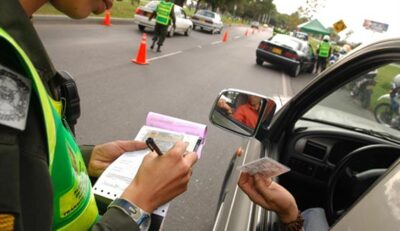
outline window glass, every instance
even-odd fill
[[[333,124],[343,127],[377,136],[386,138],[400,143],[400,109],[399,105],[400,99],[400,63],[390,63],[373,70],[369,70],[359,74],[357,78],[331,94],[308,111],[303,116],[304,119],[311,120]]]
[[[290,36],[279,34],[278,34],[273,37],[272,37],[271,41],[279,45],[281,45],[287,47],[291,49],[297,50],[301,50],[302,46],[301,47],[301,42],[294,38]]]

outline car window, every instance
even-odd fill
[[[182,9],[180,9],[182,18],[186,18],[186,14],[184,10]]]
[[[175,18],[176,17],[183,18],[183,16],[181,12],[181,9],[178,7],[174,7]]]
[[[295,50],[301,50],[302,44],[301,46],[301,42],[294,39],[288,36],[277,34],[271,40],[271,42],[273,42],[279,45],[284,45],[282,46],[288,47]]]
[[[212,18],[216,18],[216,14],[214,13],[213,12],[200,10],[197,14],[207,17]]]
[[[150,9],[155,10],[159,3],[158,1],[153,1],[149,2],[149,3],[145,5],[145,7]]]
[[[376,69],[370,70],[360,73],[356,79],[335,91],[320,102],[303,115],[303,119],[319,121],[324,122],[355,130],[361,132],[365,132],[371,135],[386,138],[400,143],[400,113],[399,109],[400,95],[400,63],[391,63],[382,66]]]

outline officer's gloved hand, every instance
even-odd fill
[[[145,211],[150,213],[160,206],[166,203],[186,191],[192,172],[192,166],[197,162],[197,154],[192,152],[186,152],[187,145],[183,142],[179,141],[168,152],[161,156],[158,155],[154,152],[149,153],[144,159],[134,179],[124,192],[121,197],[133,203]]]

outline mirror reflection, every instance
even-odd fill
[[[232,90],[228,90],[221,93],[216,102],[213,110],[211,114],[211,121],[216,124],[223,127],[240,134],[244,135],[249,136],[253,135],[257,127],[258,123],[266,104],[266,99],[258,95],[241,92]]]

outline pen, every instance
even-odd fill
[[[153,138],[150,137],[146,139],[146,144],[151,151],[155,151],[159,156],[162,156],[163,154],[159,148],[154,141]]]

